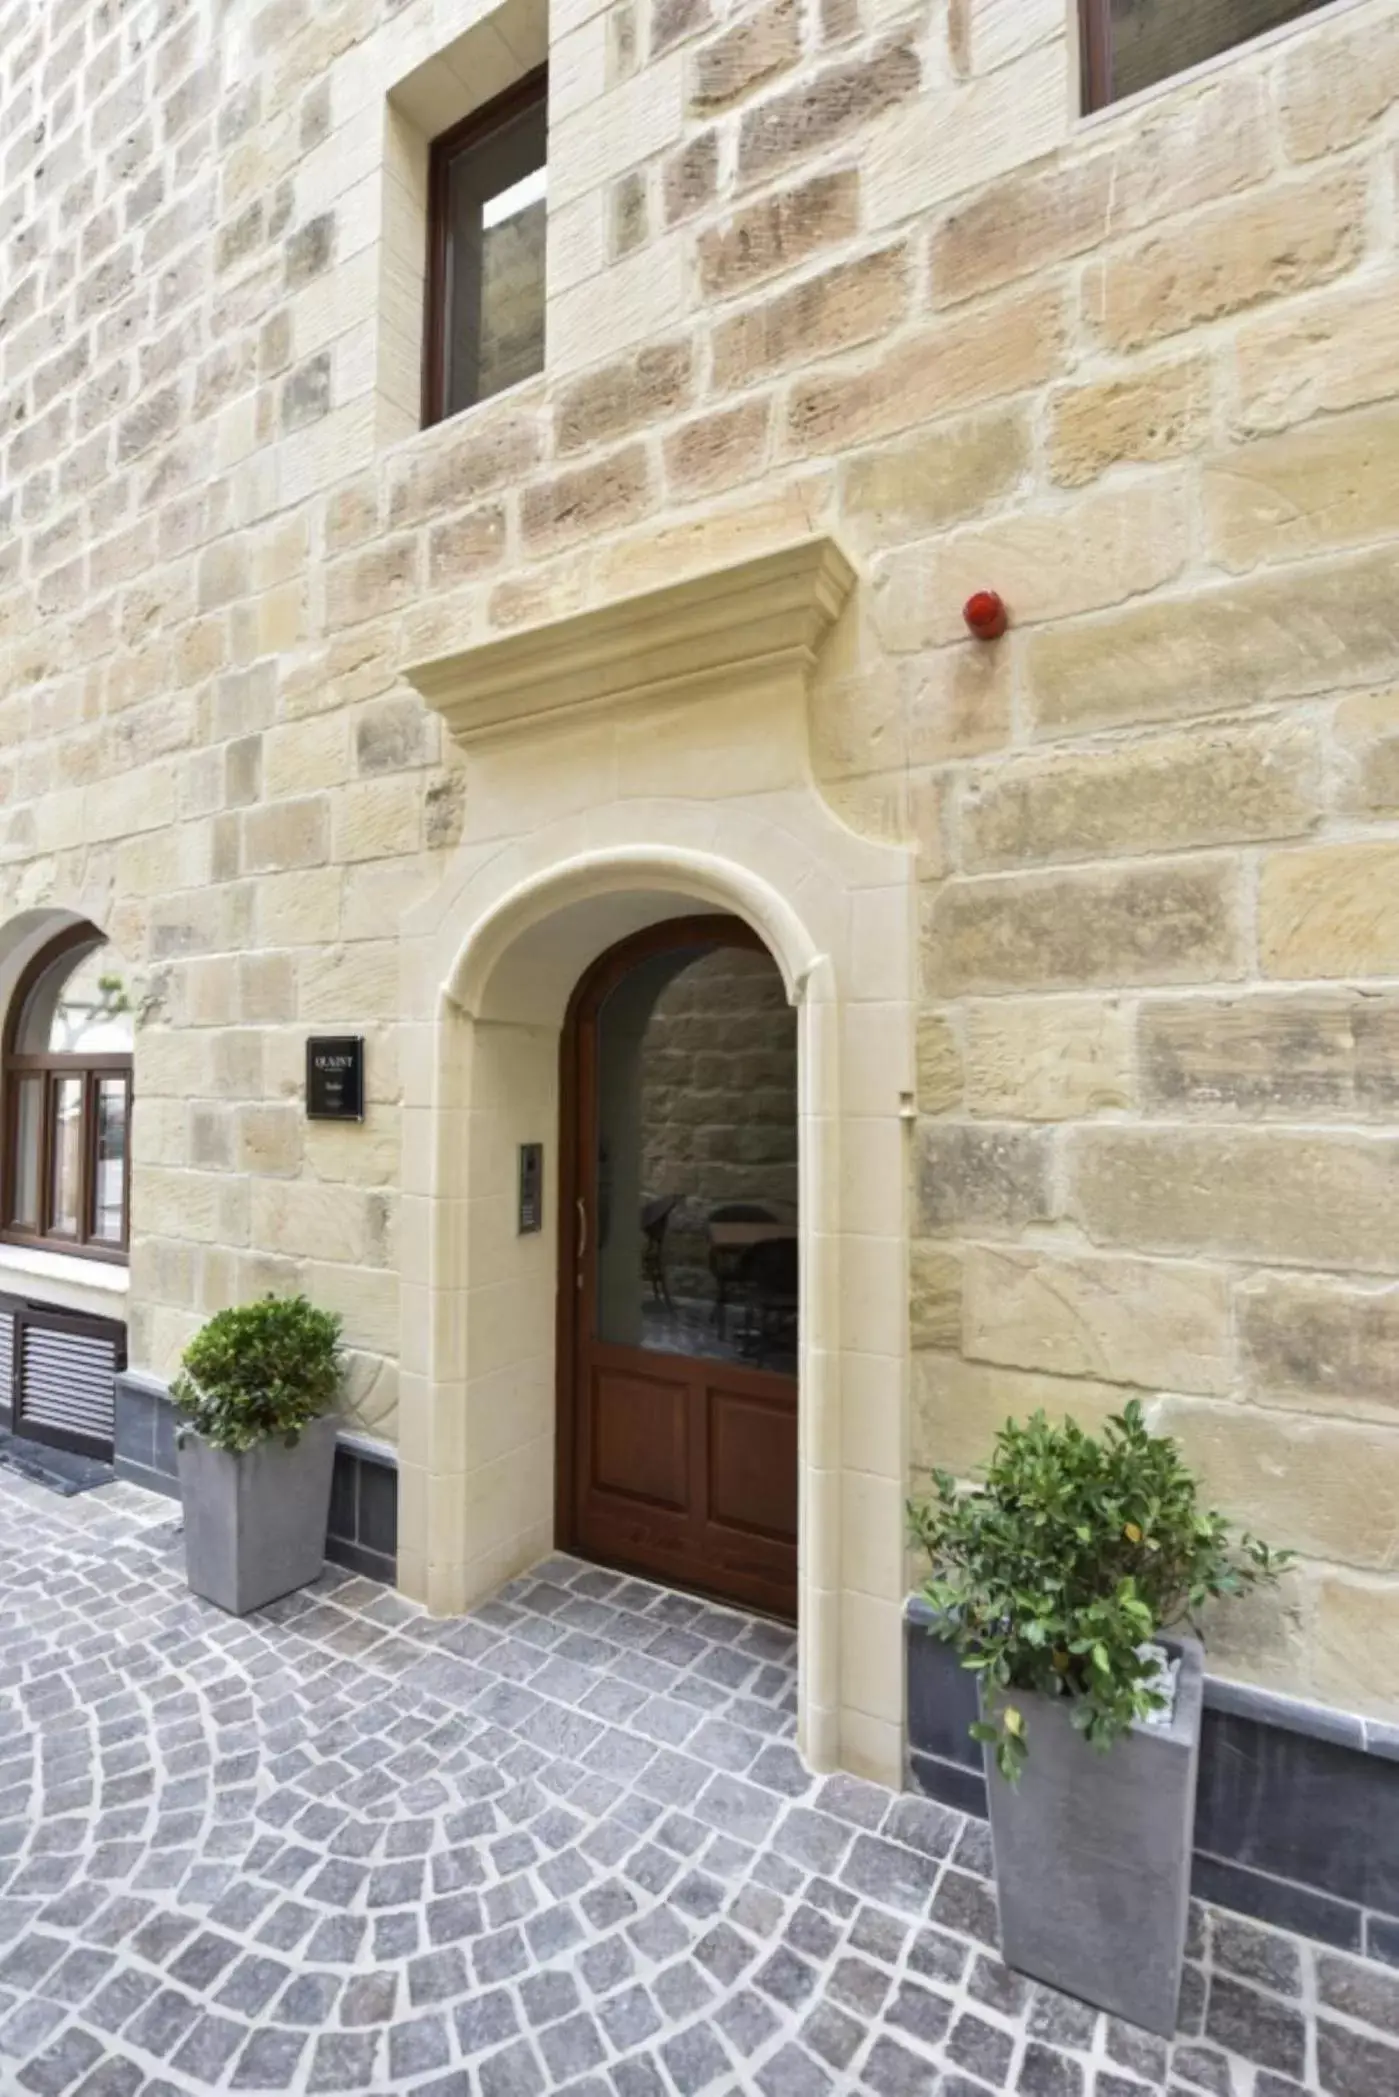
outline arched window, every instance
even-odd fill
[[[124,1259],[128,1236],[128,1152],[134,1024],[124,972],[116,953],[93,926],[70,926],[40,951],[22,974],[6,1019],[3,1041],[3,1143],[0,1147],[0,1233],[4,1240],[97,1258]]]

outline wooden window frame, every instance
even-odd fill
[[[105,942],[91,924],[71,926],[47,943],[24,968],[9,1004],[0,1041],[0,1243],[114,1264],[127,1264],[130,1233],[132,1090],[133,1057],[127,1053],[92,1055],[20,1052],[14,1045],[27,999],[41,977],[69,952],[76,968],[82,952]],[[124,1078],[126,1146],[120,1240],[94,1236],[99,1081],[114,1077]],[[57,1085],[64,1078],[80,1078],[83,1087],[79,1150],[78,1233],[55,1233],[50,1226],[55,1148],[54,1102]],[[39,1153],[39,1228],[30,1231],[13,1223],[19,1165],[19,1079],[38,1076],[42,1083]]]
[[[1079,0],[1082,110],[1084,114],[1092,114],[1109,106],[1112,101],[1112,55],[1111,0]]]
[[[430,149],[427,207],[427,253],[422,384],[422,423],[426,429],[465,409],[448,411],[446,400],[446,345],[449,322],[450,243],[449,186],[452,165],[458,157],[486,141],[490,136],[547,94],[548,68],[546,64],[536,67],[509,88],[432,141]]]

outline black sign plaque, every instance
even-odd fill
[[[310,1037],[307,1043],[306,1094],[308,1118],[362,1121],[364,1116],[364,1043],[362,1037]]]
[[[521,1144],[519,1148],[519,1192],[517,1233],[521,1235],[539,1232],[542,1228],[543,1212],[543,1146],[539,1142]]]

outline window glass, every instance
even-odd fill
[[[467,137],[460,146],[443,150],[445,164],[436,192],[442,214],[439,322],[442,332],[442,386],[437,411],[449,416],[539,372],[544,364],[547,122],[545,90],[542,84],[513,113]]]
[[[1091,99],[1096,105],[1125,98],[1230,49],[1331,4],[1331,0],[1107,0],[1084,0],[1088,39],[1101,42],[1105,35],[1111,48],[1100,56],[1103,66]]]
[[[79,1224],[81,1185],[83,1078],[76,1077],[57,1077],[53,1082],[53,1146],[50,1194],[50,1227],[55,1235],[77,1237]]]
[[[21,1230],[37,1231],[40,1224],[41,1150],[44,1079],[38,1075],[21,1078],[17,1084],[15,1131],[16,1155],[10,1222]]]
[[[127,1117],[127,1087],[124,1077],[103,1077],[96,1083],[95,1166],[93,1236],[108,1244],[121,1244],[124,1234]]]
[[[7,1019],[0,1013],[0,1235],[109,1260],[123,1257],[126,1243],[131,1088],[135,1029],[134,986],[119,953],[92,925],[81,925],[63,931],[31,962]]]
[[[134,1038],[133,1014],[124,973],[113,948],[105,942],[87,949],[61,954],[34,985],[26,1001],[17,1034],[16,1049],[21,1054],[66,1054],[86,1056],[132,1053]]]

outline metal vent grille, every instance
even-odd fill
[[[110,1448],[114,1433],[114,1380],[118,1365],[115,1341],[106,1337],[26,1324],[20,1373],[20,1415],[15,1428],[46,1430]]]
[[[0,1404],[9,1409],[13,1400],[13,1378],[15,1351],[15,1320],[11,1313],[0,1310]]]

